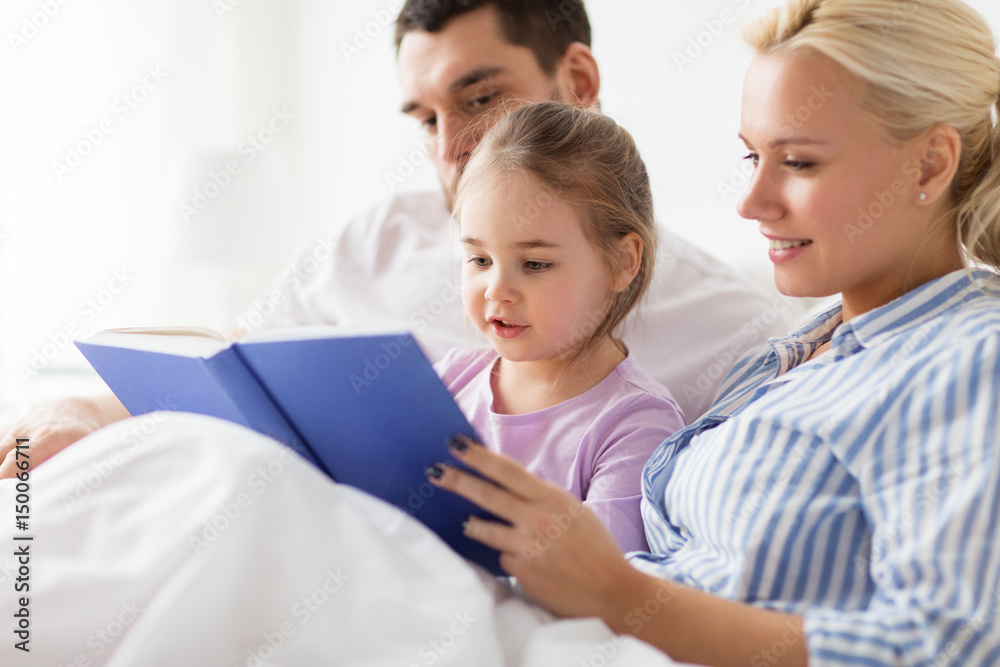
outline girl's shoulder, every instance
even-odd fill
[[[454,393],[455,389],[467,384],[476,376],[491,366],[497,356],[496,351],[489,347],[475,348],[456,347],[449,350],[441,360],[434,364],[434,369],[447,387]]]
[[[617,399],[620,410],[635,411],[657,410],[665,421],[675,421],[675,417],[683,421],[684,415],[669,388],[659,382],[646,373],[630,353],[611,373],[616,379],[612,393]]]

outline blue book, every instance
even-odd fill
[[[132,416],[165,409],[209,415],[240,424],[288,445],[336,481],[355,486],[401,508],[432,529],[459,554],[501,575],[497,551],[463,536],[461,525],[469,515],[490,516],[469,502],[428,483],[423,470],[433,463],[446,462],[463,467],[450,453],[447,442],[456,433],[478,438],[412,335],[405,332],[377,333],[340,333],[329,328],[295,330],[232,344],[220,335],[205,329],[123,329],[103,331],[76,345]]]

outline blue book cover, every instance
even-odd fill
[[[448,450],[447,440],[456,433],[477,437],[412,335],[406,332],[346,333],[307,330],[229,344],[221,336],[200,330],[153,330],[131,329],[102,332],[76,345],[132,416],[165,409],[209,415],[238,423],[287,444],[338,482],[355,486],[399,507],[428,526],[461,555],[500,575],[498,552],[464,536],[460,525],[470,515],[488,516],[466,500],[430,485],[423,472],[427,466],[441,461],[462,467]]]

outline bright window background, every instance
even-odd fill
[[[51,392],[52,377],[77,372],[84,386],[95,387],[65,332],[81,337],[111,326],[194,324],[226,330],[273,278],[296,247],[390,193],[385,180],[414,149],[417,128],[400,114],[390,24],[399,0],[87,0],[5,0],[0,6],[0,351],[0,407]],[[740,87],[750,55],[740,40],[738,24],[776,4],[778,0],[587,0],[594,30],[594,50],[603,72],[603,109],[633,131],[649,167],[661,222],[767,286],[770,274],[765,243],[752,224],[736,216],[742,148],[738,138]],[[426,163],[404,182],[404,189],[436,187],[433,169]],[[970,1],[999,31],[1000,5],[994,0]],[[199,211],[185,216],[182,204]],[[232,163],[240,173],[225,174]]]

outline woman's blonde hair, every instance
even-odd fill
[[[811,49],[834,60],[862,84],[861,106],[896,140],[904,142],[918,137],[937,125],[954,127],[962,139],[962,157],[950,191],[962,255],[1000,269],[1000,133],[997,128],[1000,111],[1000,62],[996,56],[994,38],[983,17],[959,0],[792,0],[744,29],[744,38],[760,55]]]
[[[460,224],[463,205],[472,188],[491,187],[526,175],[541,185],[548,196],[562,200],[574,208],[580,216],[584,235],[603,258],[612,275],[624,268],[619,241],[630,234],[636,234],[643,244],[638,272],[626,289],[613,294],[609,284],[610,297],[604,314],[598,314],[575,338],[576,349],[569,358],[573,361],[606,336],[614,337],[618,327],[640,300],[650,283],[656,256],[657,234],[647,170],[630,134],[607,116],[556,102],[544,102],[520,107],[507,114],[494,125],[481,140],[459,181],[453,212]],[[545,215],[546,201],[528,202],[528,210],[511,214],[511,224],[529,223],[533,216]]]

